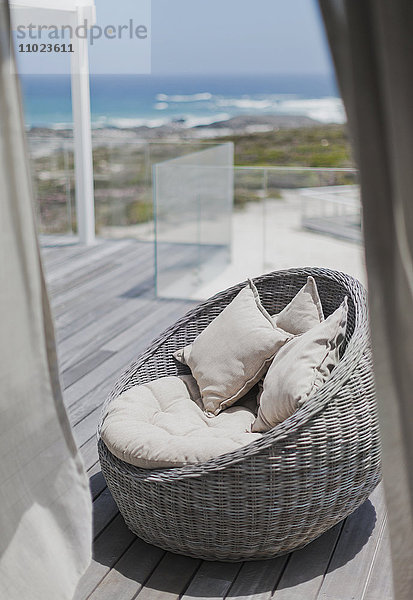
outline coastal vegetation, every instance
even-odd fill
[[[99,142],[94,145],[94,161],[96,221],[98,231],[109,226],[127,226],[152,220],[152,166],[156,163],[201,149],[203,143],[197,140],[187,140],[182,144],[165,140],[151,140],[149,144],[137,139],[136,141],[109,143]],[[316,125],[311,127],[283,128],[257,133],[237,132],[225,137],[208,138],[209,141],[220,143],[227,141],[234,141],[234,163],[240,167],[267,167],[282,166],[329,168],[354,167],[347,131],[344,125]],[[50,232],[61,232],[76,229],[75,214],[73,153],[62,146],[56,150],[38,155],[32,159],[33,175],[40,230]],[[263,182],[263,171],[250,171],[238,169],[235,176],[234,199],[236,207],[240,208],[250,201],[260,201],[263,197],[280,198],[280,188],[313,186],[312,174],[295,176],[294,180],[287,174],[266,172]]]
[[[281,129],[271,132],[240,135],[234,138],[221,138],[221,141],[233,140],[235,147],[235,164],[239,165],[260,166],[292,166],[338,168],[347,167],[354,167],[346,126],[340,125],[320,125],[320,126],[289,129]]]

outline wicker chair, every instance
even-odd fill
[[[292,416],[251,444],[205,463],[170,469],[144,470],[130,465],[113,456],[99,437],[98,445],[102,472],[128,527],[143,540],[174,552],[201,558],[234,561],[273,557],[304,546],[351,513],[367,498],[380,480],[380,448],[369,340],[366,294],[360,283],[348,275],[321,268],[304,268],[271,273],[255,279],[263,304],[271,314],[280,311],[304,284],[308,275],[315,277],[326,316],[335,309],[347,294],[349,302],[348,328],[342,358],[329,379],[311,399]],[[109,402],[127,388],[164,376],[189,372],[172,358],[172,352],[190,342],[219,314],[246,283],[228,289],[196,307],[162,334],[121,376],[105,404],[102,417]]]

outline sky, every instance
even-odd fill
[[[329,75],[333,72],[317,0],[151,0],[96,0],[97,24],[103,28],[109,24],[117,26],[133,20],[134,24],[147,23],[152,49],[151,72],[155,75],[203,74],[207,75],[224,74],[314,74]],[[101,38],[89,49],[91,73],[138,73],[144,64],[149,69],[149,38],[145,41],[134,39],[105,39]],[[22,73],[44,72],[70,72],[70,56],[52,52],[48,54],[30,53],[17,53]]]
[[[332,68],[321,18],[316,0],[152,0],[152,70],[153,74],[178,73],[203,73],[207,74],[228,73],[237,74],[246,73],[331,74]],[[106,4],[109,0],[96,0],[97,8],[102,4]]]

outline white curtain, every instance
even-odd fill
[[[62,400],[56,357],[54,334],[35,232],[18,83],[11,73],[9,12],[7,2],[0,0],[0,347],[0,598],[7,600],[63,600],[72,598],[77,582],[89,563],[91,550],[91,504],[87,479],[70,428]]]
[[[393,563],[395,595],[398,600],[411,600],[413,596],[413,262],[412,258],[413,244],[413,4],[411,0],[319,0],[324,19],[342,94],[346,107],[357,160],[360,168],[372,338],[377,392],[382,435],[384,481],[389,518]]]

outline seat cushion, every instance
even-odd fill
[[[277,327],[261,303],[255,285],[251,281],[198,336],[193,343],[175,352],[174,357],[181,362],[188,365],[200,388],[204,409],[208,415],[216,415],[233,404],[250,390],[266,372],[273,358],[283,345],[291,338],[290,334]]]
[[[101,437],[111,453],[124,461],[141,468],[151,469],[182,466],[205,461],[237,449],[259,438],[261,434],[249,433],[255,417],[252,411],[240,406],[230,408],[214,418],[207,417],[196,402],[197,388],[195,380],[190,376],[178,377],[170,376],[142,385],[133,387],[123,393],[111,402],[102,426]]]

